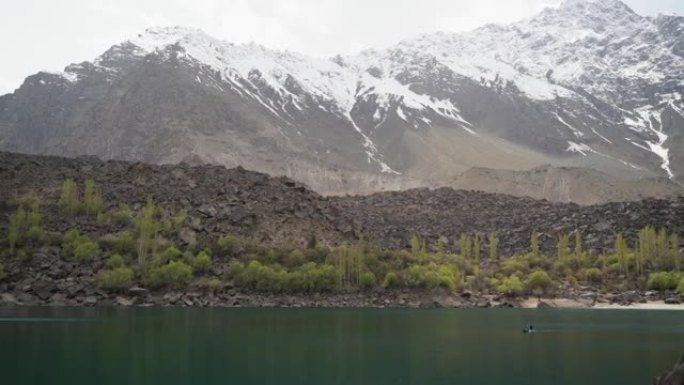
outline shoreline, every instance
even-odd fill
[[[125,293],[111,294],[100,291],[96,291],[83,295],[71,295],[67,293],[57,292],[39,296],[34,296],[28,293],[4,292],[0,293],[0,308],[19,307],[210,307],[239,308],[243,307],[260,308],[388,308],[423,309],[454,308],[468,309],[485,308],[557,309],[616,310],[684,310],[684,296],[669,297],[670,300],[640,296],[633,301],[617,301],[610,298],[620,298],[620,295],[604,296],[589,298],[549,297],[545,298],[529,297],[511,298],[470,292],[408,291],[376,292],[352,292],[346,293],[297,295],[252,293],[232,290],[216,293],[195,291],[171,292],[150,292],[143,288],[136,287]]]

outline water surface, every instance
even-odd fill
[[[474,309],[462,310],[292,309],[182,309],[178,308],[122,309],[0,308],[0,376],[3,384],[166,384],[375,384],[505,384],[509,385],[594,384],[648,385],[654,375],[672,366],[684,349],[684,313],[675,311]],[[531,336],[522,333],[521,329],[531,322],[539,332]]]

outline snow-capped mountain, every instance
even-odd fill
[[[158,162],[205,161],[292,176],[323,192],[371,191],[376,189],[457,184],[458,176],[472,167],[528,171],[544,164],[590,168],[621,179],[660,177],[663,184],[684,182],[684,18],[672,16],[642,17],[618,0],[567,0],[558,7],[546,9],[534,17],[509,25],[489,25],[466,33],[422,35],[382,50],[369,50],[353,56],[321,59],[295,53],[271,50],[255,44],[236,45],[210,37],[202,31],[178,27],[150,29],[115,46],[93,61],[69,66],[60,74],[40,73],[29,77],[16,92],[0,97],[0,150],[72,155],[85,154]],[[562,188],[563,181],[555,181],[553,188]]]

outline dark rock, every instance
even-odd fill
[[[652,384],[655,385],[684,385],[684,353],[678,362],[671,371],[667,372],[660,376],[655,379]]]
[[[669,297],[664,300],[664,301],[665,304],[676,305],[683,303],[679,297]]]
[[[132,287],[128,290],[129,294],[136,297],[145,297],[149,296],[149,290],[147,289],[136,286]]]

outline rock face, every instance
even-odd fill
[[[29,77],[14,93],[0,97],[0,150],[38,154],[83,155],[158,163],[208,163],[243,167],[275,175],[286,175],[326,194],[451,185],[502,193],[498,181],[482,176],[458,177],[473,167],[519,172],[522,188],[516,194],[589,203],[673,194],[684,175],[684,107],[682,100],[684,69],[684,18],[672,16],[642,17],[617,0],[569,1],[529,19],[510,25],[489,25],[467,33],[422,35],[387,49],[325,60],[294,53],[273,51],[257,45],[235,45],[212,38],[201,31],[184,28],[154,28],[114,46],[93,61],[68,66],[62,74],[40,73]],[[599,194],[567,188],[563,178],[550,180],[540,188],[537,177],[522,172],[544,165],[597,169],[601,174],[574,173],[573,183],[597,185]],[[631,182],[648,177],[648,189]]]
[[[62,182],[69,177],[81,182],[90,177],[103,192],[108,209],[114,209],[123,202],[135,209],[141,207],[150,195],[159,206],[173,212],[183,209],[189,214],[186,225],[180,232],[180,241],[188,244],[212,240],[229,233],[246,236],[264,244],[304,243],[313,231],[320,242],[332,245],[364,239],[375,246],[398,249],[408,248],[413,233],[424,237],[431,248],[440,239],[449,250],[458,251],[458,239],[463,234],[495,234],[499,239],[499,254],[505,256],[528,251],[531,231],[539,231],[541,248],[553,252],[559,235],[577,231],[581,232],[585,248],[592,252],[612,249],[615,232],[623,232],[628,242],[633,243],[639,229],[649,225],[666,228],[672,232],[684,234],[684,197],[667,200],[646,199],[642,201],[586,206],[446,188],[377,193],[365,196],[323,197],[290,179],[273,177],[239,168],[230,170],[220,166],[190,166],[186,164],[160,166],[118,161],[101,161],[91,157],[63,158],[0,153],[0,230],[6,227],[10,207],[5,203],[31,191],[38,192],[54,203],[58,200]],[[74,223],[55,212],[48,211],[44,217],[48,230],[64,232],[73,227]],[[53,289],[46,287],[37,292],[48,297]],[[85,225],[97,229],[96,223]]]
[[[684,356],[683,354],[679,361],[672,370],[662,375],[654,380],[652,384],[655,385],[684,385]]]

